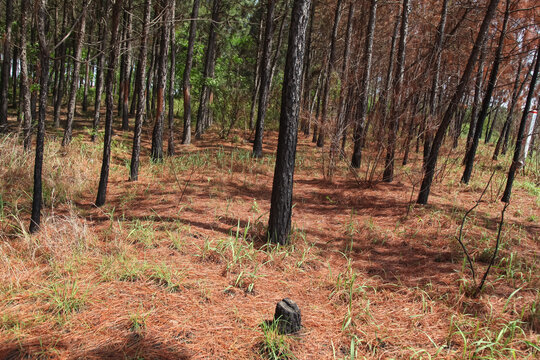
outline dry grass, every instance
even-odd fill
[[[398,169],[396,182],[389,184],[363,182],[364,167],[355,179],[342,161],[330,182],[322,178],[322,154],[305,139],[300,140],[296,175],[292,241],[290,246],[267,245],[263,236],[268,214],[274,161],[270,153],[257,160],[250,158],[249,144],[226,143],[210,133],[205,141],[180,149],[180,155],[156,165],[143,158],[139,183],[127,182],[130,134],[116,133],[107,205],[99,210],[93,206],[102,148],[78,138],[66,151],[49,138],[45,158],[45,205],[42,231],[33,237],[26,233],[31,200],[32,154],[24,154],[15,137],[0,138],[0,269],[0,358],[143,358],[150,359],[281,358],[314,359],[387,358],[538,358],[538,310],[540,281],[538,224],[528,221],[540,215],[535,197],[530,195],[529,186],[517,185],[502,237],[502,249],[484,292],[474,299],[466,295],[470,275],[455,239],[462,216],[478,197],[494,165],[487,161],[476,170],[474,183],[467,187],[458,184],[459,162],[450,163],[435,188],[428,207],[412,207],[406,217],[412,187],[417,180],[420,158],[415,154],[411,165]],[[493,243],[501,206],[497,200],[504,173],[497,175],[485,201],[466,223],[465,240],[479,268],[483,269]],[[295,299],[302,311],[304,329],[297,335],[281,337],[263,322],[272,317],[275,303],[285,297]],[[276,133],[269,134],[266,150],[276,147]],[[517,180],[534,183],[534,173]],[[374,160],[377,154],[366,154],[366,163]]]

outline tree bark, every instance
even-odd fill
[[[100,178],[97,196],[95,205],[99,207],[104,205],[106,201],[106,197],[108,181],[110,162],[112,134],[112,129],[114,105],[113,91],[114,77],[119,49],[118,42],[118,30],[122,6],[123,0],[116,0],[113,6],[111,24],[111,37],[109,43],[108,64],[105,83],[106,89],[106,107],[105,130],[102,165],[100,174]]]
[[[476,126],[470,147],[467,152],[465,161],[466,165],[464,171],[461,182],[465,184],[469,183],[472,173],[475,158],[485,119],[488,112],[497,79],[499,67],[502,60],[502,53],[504,44],[504,40],[506,33],[506,29],[509,17],[509,12],[510,0],[506,0],[506,9],[500,36],[488,84],[483,100],[481,109],[476,122]]]
[[[151,4],[152,0],[145,0],[144,14],[139,55],[139,65],[137,69],[136,80],[140,84],[139,88],[137,107],[135,122],[130,173],[129,181],[137,181],[140,155],[140,146],[142,127],[144,118],[144,114],[146,106],[145,96],[146,82],[145,72],[147,60],[148,26],[150,22]]]
[[[29,86],[30,82],[28,72],[27,49],[28,14],[30,10],[29,8],[30,0],[21,0],[21,20],[20,29],[21,33],[20,40],[21,52],[20,50],[21,84],[21,92],[24,136],[23,145],[26,152],[30,151],[31,147],[32,125],[31,99]]]
[[[174,102],[175,80],[176,53],[175,38],[175,0],[171,0],[170,3],[170,12],[171,12],[169,28],[170,34],[170,56],[171,60],[169,76],[168,120],[168,130],[169,134],[168,139],[168,145],[167,152],[168,156],[173,156],[175,153],[174,126]]]
[[[9,76],[10,70],[11,48],[12,27],[13,19],[13,0],[6,0],[5,16],[6,22],[6,27],[3,46],[3,58],[0,82],[0,132],[7,130],[8,123],[7,119],[8,115],[8,100]]]
[[[191,119],[192,115],[191,100],[191,71],[193,64],[193,56],[197,25],[197,21],[199,10],[200,0],[193,0],[192,19],[190,23],[186,61],[183,78],[184,113],[184,123],[182,143],[186,145],[191,144]]]
[[[410,0],[403,0],[400,35],[400,39],[398,47],[397,64],[393,87],[393,93],[391,105],[392,109],[392,118],[389,124],[389,131],[388,148],[385,163],[385,168],[383,174],[383,182],[392,182],[394,177],[395,150],[397,139],[397,135],[399,124],[399,120],[404,110],[400,108],[401,100],[401,89],[403,81],[405,66],[405,57],[408,28],[408,20],[411,7]]]
[[[31,234],[38,231],[41,223],[42,193],[42,175],[45,131],[45,122],[47,101],[49,74],[49,63],[50,51],[46,36],[47,8],[47,0],[41,0],[36,3],[37,9],[38,34],[39,40],[40,76],[39,113],[37,130],[36,149],[34,168],[33,197],[31,218],[29,230]]]
[[[293,181],[298,129],[298,117],[301,104],[301,90],[306,31],[311,0],[294,0],[291,19],[284,77],[277,153],[272,192],[268,231],[268,239],[273,242],[283,244],[288,241],[291,225]]]
[[[209,34],[203,76],[203,84],[201,92],[199,107],[197,117],[195,137],[199,139],[211,123],[211,115],[209,107],[212,97],[212,89],[208,81],[214,77],[216,58],[216,34],[217,26],[220,20],[221,0],[213,0],[213,4]]]
[[[168,0],[161,0],[161,10],[163,14],[162,24],[160,34],[160,48],[157,66],[157,87],[155,123],[153,129],[152,140],[151,157],[153,161],[162,161],[163,157],[163,137],[165,110],[165,90],[167,79],[167,73],[166,68],[168,56],[169,37],[170,5]]]
[[[75,49],[75,53],[73,75],[70,92],[70,96],[68,104],[68,109],[66,123],[62,145],[63,146],[68,146],[72,139],[73,118],[75,114],[76,100],[79,84],[80,69],[81,63],[82,44],[85,36],[86,20],[87,9],[88,5],[84,4],[79,22],[79,29]]]
[[[512,163],[509,169],[506,186],[501,201],[506,203],[510,202],[511,193],[516,173],[524,164],[520,160],[522,145],[524,138],[526,125],[533,97],[535,96],[536,86],[538,76],[540,61],[540,44],[537,44],[537,46],[534,71],[532,76],[527,97],[520,124],[517,136],[513,159]]]
[[[329,92],[330,91],[332,75],[334,67],[335,57],[335,51],[340,20],[341,16],[341,8],[342,0],[337,0],[331,37],[330,46],[330,51],[329,60],[327,65],[326,78],[324,84],[322,98],[322,111],[317,142],[317,147],[324,147],[326,128],[326,122],[328,114]]]
[[[459,83],[443,117],[434,138],[426,164],[423,178],[418,198],[416,203],[423,204],[427,204],[438,158],[439,151],[442,145],[446,131],[449,126],[456,109],[462,98],[466,88],[478,56],[481,47],[485,39],[490,25],[496,11],[499,0],[490,0],[482,23],[474,45],[470,55],[466,66]]]
[[[355,126],[353,137],[354,147],[351,162],[351,166],[354,168],[359,168],[362,160],[362,146],[367,112],[368,100],[369,80],[371,76],[371,71],[373,48],[373,43],[376,19],[376,13],[378,4],[378,0],[371,0],[368,24],[368,28],[365,41],[363,58],[362,62],[363,72],[360,92],[358,102],[357,120]]]
[[[97,61],[96,87],[95,91],[94,108],[93,128],[92,133],[91,140],[94,142],[97,136],[100,119],[101,102],[102,98],[105,66],[106,30],[106,25],[105,27],[100,20],[98,28],[98,34],[100,39],[99,54]],[[99,15],[107,14],[108,5],[108,1],[106,1],[101,3]]]
[[[260,71],[261,76],[259,94],[259,101],[257,115],[256,128],[253,149],[253,157],[258,158],[262,157],[262,144],[264,128],[264,122],[267,109],[270,86],[271,66],[270,57],[272,49],[274,26],[274,18],[275,0],[267,0],[266,22],[262,53],[262,59],[260,63]]]

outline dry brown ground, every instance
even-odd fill
[[[202,141],[187,147],[177,146],[178,154],[161,164],[150,164],[145,150],[139,182],[127,182],[130,135],[116,131],[107,205],[99,209],[93,205],[101,161],[100,145],[87,142],[84,130],[69,149],[60,150],[57,141],[47,149],[46,200],[43,231],[33,237],[25,233],[30,203],[32,156],[23,154],[12,138],[2,139],[4,158],[0,172],[3,201],[0,223],[0,358],[117,359],[248,359],[264,357],[262,323],[273,316],[275,304],[286,296],[296,301],[302,310],[303,328],[300,333],[283,339],[296,359],[350,359],[351,345],[358,358],[510,358],[537,358],[540,337],[530,318],[530,307],[539,301],[539,200],[517,185],[502,234],[502,248],[485,290],[477,297],[469,297],[470,279],[456,236],[463,215],[478,199],[494,165],[483,158],[471,186],[459,185],[460,167],[451,161],[432,191],[429,207],[410,206],[412,188],[419,180],[419,156],[414,154],[413,164],[398,170],[395,183],[365,182],[365,167],[354,177],[343,161],[332,181],[322,178],[323,154],[301,135],[295,180],[292,246],[270,247],[261,238],[268,217],[276,133],[267,134],[265,157],[259,160],[250,159],[250,145],[240,140],[245,134],[235,133],[235,142],[221,140],[211,133]],[[482,273],[495,238],[502,205],[498,200],[505,175],[502,171],[495,176],[483,202],[466,225],[466,242],[477,260],[477,272]],[[518,181],[538,181],[520,174]]]

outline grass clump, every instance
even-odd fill
[[[284,335],[281,335],[278,330],[278,321],[266,321],[261,324],[262,336],[262,340],[259,346],[259,355],[265,359],[276,360],[291,360],[296,359],[291,350],[288,338]]]

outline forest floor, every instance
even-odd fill
[[[25,154],[14,136],[0,137],[0,358],[118,359],[219,359],[484,358],[538,358],[540,354],[540,170],[535,163],[519,174],[502,229],[500,250],[482,293],[472,297],[474,284],[457,237],[464,214],[477,202],[497,164],[502,164],[485,191],[482,202],[469,216],[464,228],[464,242],[474,261],[477,282],[483,274],[492,255],[503,205],[500,200],[510,159],[508,155],[496,163],[489,160],[493,145],[482,146],[471,184],[460,184],[461,154],[446,150],[440,163],[445,165],[432,189],[429,206],[414,206],[421,174],[421,155],[413,152],[410,165],[397,167],[395,182],[383,183],[376,179],[366,182],[367,165],[373,165],[376,154],[366,153],[363,166],[355,176],[342,160],[332,180],[324,178],[325,155],[305,136],[299,135],[294,191],[293,230],[290,246],[267,245],[263,235],[268,220],[277,132],[266,133],[264,157],[253,160],[246,133],[236,132],[224,141],[213,131],[191,146],[176,145],[177,155],[157,164],[149,162],[150,129],[145,127],[139,182],[128,182],[132,133],[116,130],[106,206],[97,209],[94,204],[101,163],[102,138],[91,144],[88,130],[79,128],[71,146],[60,148],[61,130],[48,130],[45,154],[43,227],[37,235],[28,235],[34,154]],[[273,317],[276,302],[291,297],[301,308],[303,327],[298,334],[282,337],[264,323]]]

